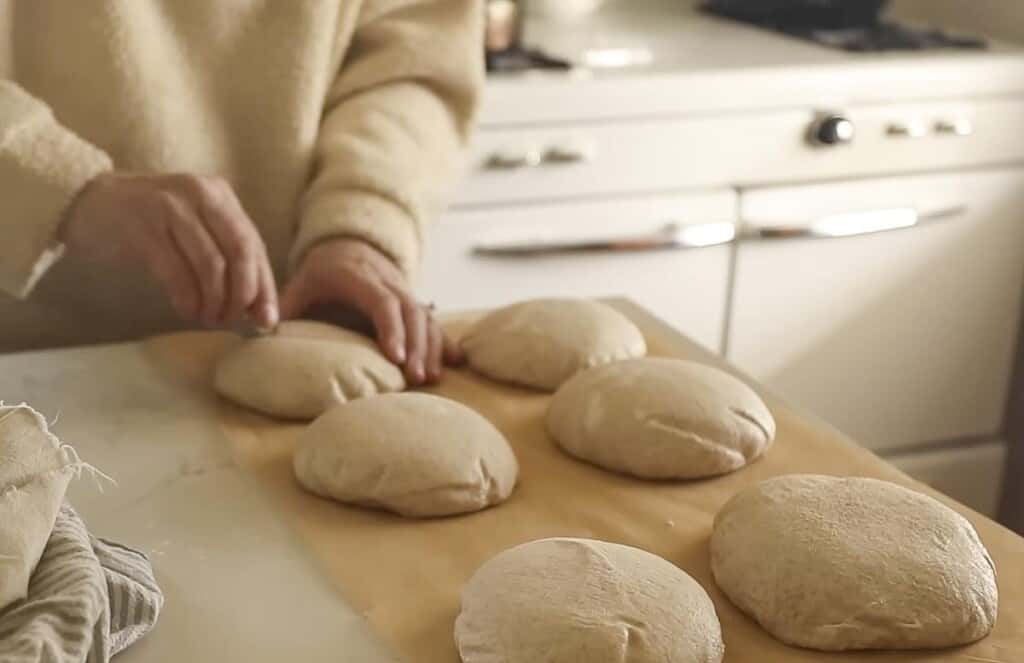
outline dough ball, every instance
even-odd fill
[[[504,436],[483,416],[459,403],[427,393],[389,394],[338,406],[319,417],[302,435],[293,461],[297,481],[314,494],[352,504],[389,510],[410,517],[442,516],[477,511],[504,501],[512,492],[518,476],[518,463]]]
[[[293,319],[280,322],[274,335],[280,337],[292,337],[344,342],[351,342],[353,335],[357,337],[359,343],[368,342],[372,348],[378,348],[376,342],[362,334],[341,326],[316,320],[302,319]]]
[[[891,483],[867,478],[840,478],[812,475],[790,475],[764,481],[736,494],[716,516],[710,545],[711,565],[716,582],[731,601],[784,643],[821,650],[944,648],[972,642],[987,635],[995,623],[998,600],[994,564],[968,520],[932,498]]]
[[[565,451],[574,456],[610,470],[648,479],[683,479],[713,476],[737,470],[762,454],[772,444],[776,425],[767,407],[749,386],[720,370],[690,361],[660,358],[640,358],[600,367],[580,374],[561,387],[552,400],[546,416],[547,431]]]
[[[712,601],[702,587],[686,573],[660,557],[632,547],[586,539],[557,538],[535,541],[504,551],[483,565],[468,582],[462,594],[462,609],[455,626],[456,643],[463,663],[666,663],[719,663],[725,653],[721,629]]]
[[[246,340],[225,355],[216,366],[214,385],[217,392],[235,403],[274,417],[290,419],[314,419],[333,405],[372,395],[403,390],[406,386],[402,372],[381,354],[373,340],[355,332],[330,325],[308,321],[297,321],[283,324],[276,334]]]
[[[539,299],[519,303],[497,310],[487,315],[470,328],[461,342],[469,363],[475,370],[488,377],[520,385],[551,391],[580,371],[591,367],[646,354],[646,344],[640,330],[626,317],[611,307],[599,302],[573,299]]]

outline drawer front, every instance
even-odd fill
[[[509,241],[518,244],[579,240],[583,244],[599,234],[630,236],[654,232],[671,222],[690,228],[710,223],[732,225],[736,217],[736,194],[729,190],[602,202],[520,206],[513,208],[449,213],[429,229],[424,264],[419,280],[421,296],[445,310],[489,308],[528,298],[557,296],[578,297],[625,296],[648,309],[709,349],[718,351],[721,344],[731,248],[724,245],[695,249],[610,251],[582,250],[571,253],[502,256],[480,255],[473,249]]]
[[[741,215],[747,228],[790,227],[803,218],[843,219],[840,213],[863,211],[863,219],[888,221],[887,212],[908,208],[957,211],[950,216],[905,229],[826,239],[750,240],[739,245],[727,355],[733,362],[796,403],[800,403],[868,447],[888,451],[931,441],[994,435],[1001,431],[1016,343],[1024,270],[1024,168],[753,190],[742,194]]]
[[[597,124],[565,125],[481,130],[470,151],[468,176],[457,194],[457,206],[470,206],[529,201],[543,201],[598,195],[667,191],[682,188],[764,184],[964,167],[1024,160],[1024,99],[864,106],[840,109],[852,122],[855,133],[852,143],[836,146],[814,146],[808,141],[809,130],[821,114],[798,110]]]
[[[956,500],[989,517],[995,518],[999,505],[1003,475],[1007,456],[1007,445],[1000,440],[989,443],[979,444],[956,448],[908,453],[885,458],[907,474]]]

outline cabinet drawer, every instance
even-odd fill
[[[900,454],[885,458],[909,475],[981,513],[994,518],[998,509],[1004,470],[1007,456],[1007,448],[1003,441],[993,442],[956,448]]]
[[[718,351],[721,344],[731,248],[724,245],[680,250],[576,251],[569,253],[506,256],[480,255],[475,248],[504,242],[523,243],[584,242],[598,235],[632,236],[654,232],[672,222],[688,229],[714,223],[726,226],[731,233],[736,217],[736,194],[728,190],[710,192],[586,203],[535,205],[490,210],[451,212],[428,230],[426,255],[419,283],[422,296],[447,310],[495,307],[526,298],[550,296],[588,297],[625,296],[641,304],[707,348]]]
[[[748,228],[788,227],[798,220],[861,210],[871,219],[872,210],[915,208],[924,211],[959,209],[959,214],[908,229],[829,239],[754,240],[741,243],[737,255],[734,296],[727,354],[736,364],[869,447],[881,450],[896,449],[923,442],[998,434],[1001,430],[1017,336],[1024,266],[1024,169],[846,182],[744,191],[740,214]]]
[[[599,195],[667,191],[681,188],[765,184],[976,166],[1024,159],[1024,100],[1003,100],[857,106],[840,110],[852,121],[856,134],[849,145],[824,147],[811,145],[807,136],[820,113],[797,110],[592,124],[547,125],[530,128],[487,128],[478,134],[469,154],[469,172],[456,200],[461,207],[528,201],[542,201]]]

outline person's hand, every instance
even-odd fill
[[[311,248],[281,295],[281,316],[285,319],[299,317],[311,307],[325,304],[349,307],[369,319],[376,330],[378,343],[385,355],[396,364],[403,365],[407,380],[413,384],[437,381],[441,376],[443,363],[458,363],[462,358],[460,349],[447,338],[427,307],[421,305],[415,300],[401,271],[388,257],[366,242],[356,239],[340,238],[326,240]]]
[[[247,314],[259,327],[274,327],[278,321],[277,289],[263,240],[229,184],[220,178],[182,174],[168,175],[104,174],[93,179],[74,200],[59,235],[69,253],[99,263],[139,263],[158,280],[180,317],[213,325],[235,322]]]

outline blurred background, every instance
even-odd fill
[[[1022,528],[1020,413],[1017,363],[1024,261],[1024,3],[1010,1],[883,0],[487,0],[487,56],[489,76],[480,124],[453,207],[431,231],[421,289],[443,309],[489,307],[528,297],[622,295],[635,300],[804,409],[813,412],[915,477],[1008,524]]]

